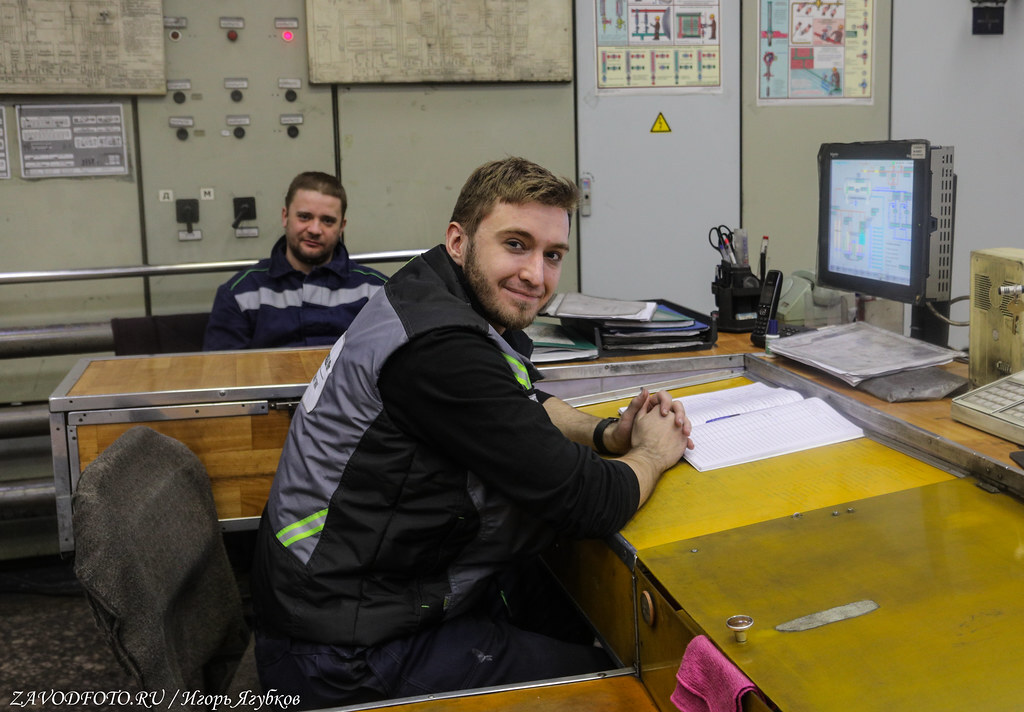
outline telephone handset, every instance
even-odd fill
[[[754,327],[750,337],[753,344],[759,347],[765,347],[765,337],[767,333],[770,320],[775,319],[781,293],[783,279],[782,274],[779,270],[769,270],[765,276],[758,302]]]

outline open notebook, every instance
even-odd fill
[[[864,436],[863,431],[819,398],[805,398],[796,391],[754,383],[749,385],[678,398],[682,403],[693,425],[692,438],[696,448],[686,451],[684,457],[698,472],[759,460]]]

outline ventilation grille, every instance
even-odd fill
[[[972,305],[984,311],[989,311],[992,306],[990,297],[991,291],[991,279],[986,275],[974,274],[974,291],[972,297]]]

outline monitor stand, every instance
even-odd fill
[[[949,324],[941,319],[926,305],[911,305],[911,319],[910,336],[917,339],[943,347],[948,347],[949,335]],[[930,302],[937,312],[948,318],[950,311],[950,301],[943,302]]]

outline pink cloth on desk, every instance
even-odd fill
[[[700,635],[692,639],[685,650],[677,676],[677,686],[670,699],[682,712],[742,712],[741,701],[744,694],[751,691],[759,692],[751,680],[716,647],[706,636]]]

